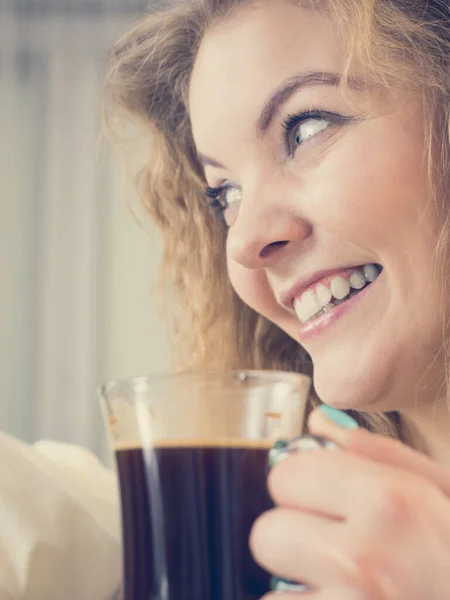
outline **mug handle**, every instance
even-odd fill
[[[322,448],[333,450],[340,449],[336,443],[322,437],[306,434],[288,441],[280,440],[276,442],[269,452],[268,461],[269,470],[277,463],[287,458],[294,452],[307,452]],[[270,585],[272,591],[279,592],[293,592],[300,593],[313,590],[312,587],[304,583],[291,581],[273,575]]]

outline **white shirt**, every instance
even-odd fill
[[[83,448],[55,442],[40,442],[31,446],[0,432],[0,600],[112,600],[120,587],[121,571],[121,545],[119,499],[116,477],[113,472],[105,468],[95,456]]]

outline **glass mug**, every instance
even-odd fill
[[[293,450],[311,449],[328,442],[302,435],[310,380],[307,376],[273,371],[232,371],[131,378],[106,384],[100,390],[103,410],[116,460],[121,497],[124,564],[123,600],[257,600],[271,589],[304,591],[308,586],[272,577],[255,563],[249,549],[248,540],[253,523],[259,515],[274,506],[267,490],[266,479],[269,466],[286,457]]]

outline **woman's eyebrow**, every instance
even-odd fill
[[[256,127],[257,134],[260,138],[265,134],[278,110],[298,89],[315,86],[327,86],[338,87],[341,82],[341,77],[338,73],[324,72],[308,72],[297,74],[291,77],[281,84],[264,104],[257,122]],[[350,88],[358,88],[362,85],[355,79],[351,79],[347,82]]]
[[[298,90],[302,88],[317,86],[326,86],[337,87],[341,84],[342,78],[340,74],[329,72],[318,72],[312,72],[300,73],[290,77],[276,88],[275,92],[270,97],[264,104],[257,121],[256,128],[258,137],[263,137],[280,107]],[[199,152],[197,156],[202,165],[225,169],[224,166],[215,160]],[[361,81],[355,78],[349,78],[348,83],[349,88],[354,89],[361,89],[363,85]]]

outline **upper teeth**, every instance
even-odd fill
[[[331,300],[333,295],[331,291],[327,286],[322,283],[317,286],[317,287],[315,291],[316,294],[320,305],[322,307],[327,305]]]
[[[369,264],[365,266],[364,265],[363,272],[365,277],[368,282],[373,282],[377,277],[379,273],[379,270],[377,266],[373,264]]]
[[[339,275],[332,278],[330,286],[332,294],[336,299],[340,300],[345,298],[350,292],[350,284],[349,280],[342,276]]]
[[[352,288],[355,290],[360,290],[365,286],[367,282],[373,282],[377,277],[380,271],[376,265],[372,264],[368,264],[361,269],[354,269],[348,278],[341,275],[337,275],[331,278],[328,285],[323,282],[319,283],[315,288],[308,288],[294,303],[295,312],[302,323],[304,323],[319,312],[327,310],[335,306],[330,303],[333,298],[340,301],[344,300],[350,293]]]

